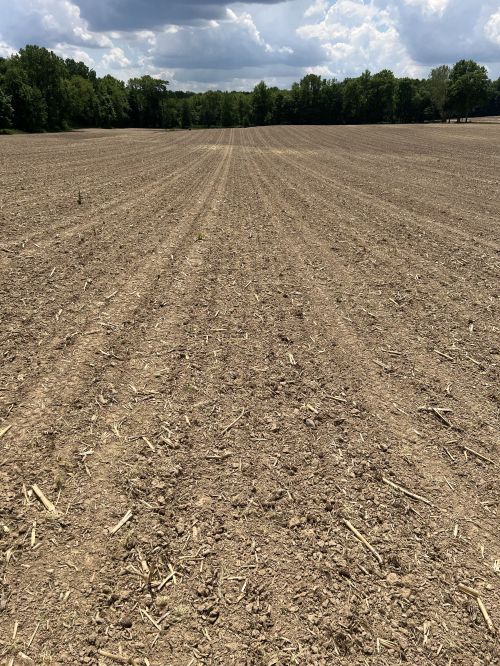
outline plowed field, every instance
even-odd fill
[[[499,664],[500,566],[498,422],[500,341],[498,327],[500,172],[500,130],[494,125],[291,127],[173,132],[136,130],[84,131],[57,135],[0,137],[0,359],[0,664],[143,664],[152,666],[425,665]]]

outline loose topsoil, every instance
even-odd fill
[[[120,130],[0,138],[0,663],[10,666],[135,663],[153,666],[423,665],[474,666],[499,664],[500,572],[498,421],[500,344],[496,308],[499,287],[500,129],[495,125],[291,127],[175,132]]]

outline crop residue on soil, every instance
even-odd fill
[[[480,665],[498,663],[500,544],[498,516],[498,291],[500,132],[493,124],[432,126],[282,127],[168,133],[142,130],[86,131],[57,135],[0,137],[0,355],[0,663],[9,666],[135,663],[153,666],[248,665]]]

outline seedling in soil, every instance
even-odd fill
[[[82,205],[83,202],[80,189],[78,191],[78,199],[77,201],[79,205]]]

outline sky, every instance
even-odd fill
[[[400,76],[426,76],[434,65],[453,63],[461,58],[474,59],[487,66],[491,77],[500,77],[500,0],[253,0],[249,2],[227,2],[223,0],[0,0],[0,56],[6,56],[29,43],[46,46],[62,56],[82,60],[102,75],[108,73],[123,80],[144,74],[167,79],[173,88],[191,90],[223,89],[248,90],[261,80],[285,88],[309,72],[340,79],[360,74],[366,69],[375,72],[387,67]]]

